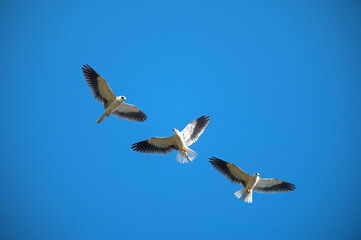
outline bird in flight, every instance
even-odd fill
[[[141,122],[145,121],[147,117],[140,109],[133,105],[125,103],[126,97],[122,96],[117,97],[112,91],[107,82],[94,70],[88,65],[83,65],[82,70],[87,84],[96,100],[103,104],[105,109],[106,109],[104,113],[97,121],[98,124],[111,114],[121,119],[125,119],[127,120]]]
[[[214,157],[212,157],[209,162],[212,164],[215,169],[227,178],[232,182],[243,185],[243,189],[240,190],[234,193],[236,197],[248,203],[252,203],[252,191],[263,193],[272,193],[283,192],[294,191],[295,185],[278,179],[270,178],[260,178],[259,172],[252,175],[250,175],[243,171],[234,164],[230,163]]]
[[[189,148],[189,146],[196,142],[205,129],[209,122],[209,116],[205,115],[195,120],[191,121],[183,130],[182,132],[174,128],[173,131],[173,136],[167,137],[153,137],[144,141],[139,142],[132,145],[132,150],[140,152],[154,154],[166,154],[176,149],[178,152],[176,160],[181,163],[187,163],[195,159],[197,153]]]

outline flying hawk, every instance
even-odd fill
[[[132,145],[132,150],[140,152],[154,154],[166,154],[174,150],[179,151],[176,158],[178,162],[182,163],[186,163],[191,161],[195,159],[197,153],[189,148],[188,147],[197,141],[197,140],[203,132],[209,122],[209,116],[205,115],[192,121],[180,132],[174,128],[173,131],[173,136],[169,137],[153,137],[147,140],[136,143]]]
[[[244,188],[234,193],[236,197],[248,203],[252,203],[252,191],[263,193],[272,193],[293,191],[295,189],[295,185],[281,180],[272,178],[268,179],[264,178],[260,178],[259,172],[252,175],[247,174],[239,168],[234,164],[230,163],[214,157],[212,157],[209,162],[212,164],[215,169],[227,178],[232,182],[243,185]]]
[[[141,122],[145,121],[147,117],[140,109],[133,105],[125,103],[123,102],[127,99],[123,96],[115,96],[108,84],[99,74],[88,65],[83,65],[82,70],[87,84],[96,100],[103,104],[106,110],[104,113],[97,121],[98,124],[111,114],[121,119],[125,119],[127,120]]]

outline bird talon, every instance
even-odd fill
[[[186,152],[187,150],[187,148],[183,146],[182,148],[183,152]]]
[[[250,193],[253,191],[251,189],[247,189],[247,192]]]

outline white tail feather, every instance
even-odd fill
[[[244,188],[234,193],[235,196],[240,199],[248,203],[252,203],[252,190],[250,193],[247,191],[243,191],[245,190]]]
[[[197,154],[197,153],[189,148],[186,148],[188,149],[184,152],[183,150],[179,150],[177,155],[176,160],[181,163],[187,163],[194,160],[196,158]]]

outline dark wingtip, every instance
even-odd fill
[[[205,122],[209,122],[210,118],[210,116],[206,115],[204,115],[199,118],[197,119]]]
[[[286,187],[289,191],[293,191],[297,188],[296,187],[295,185],[291,183],[285,182],[286,186]]]
[[[209,124],[210,118],[210,116],[206,115],[204,115],[198,119],[198,123],[199,122],[205,127]]]
[[[153,150],[148,148],[150,147],[150,146],[148,142],[146,141],[148,140],[143,140],[145,141],[141,141],[133,144],[131,148],[132,148],[134,152],[135,151],[146,153],[152,153]]]
[[[83,72],[85,70],[94,70],[87,64],[83,64],[82,68]]]
[[[217,158],[212,156],[212,157],[209,158],[210,161],[209,161],[212,165],[216,160],[217,162]]]
[[[146,113],[145,115],[141,110],[141,114],[142,113],[138,120],[138,122],[142,122],[146,121],[148,117],[147,117]]]
[[[143,142],[145,141],[140,141],[142,142],[133,143],[131,149],[134,151],[140,150],[139,149],[142,143]]]
[[[245,183],[241,180],[236,178],[230,171],[227,165],[228,163],[228,162],[221,159],[215,157],[211,157],[209,161],[216,170],[223,175],[230,181],[234,183],[240,184],[244,185]]]
[[[209,162],[213,165],[216,165],[218,163],[228,163],[225,161],[215,157],[211,157]]]
[[[213,165],[213,167],[220,171],[225,173],[225,172],[229,171],[227,166],[227,162],[215,157],[211,157],[209,162]]]
[[[280,190],[279,188],[278,192],[282,192],[293,191],[297,188],[296,187],[294,184],[287,182],[283,181],[282,185],[281,183],[280,186]]]
[[[106,103],[106,99],[104,98],[103,97],[99,91],[98,86],[97,77],[100,76],[98,73],[87,64],[83,64],[82,70],[83,72],[83,74],[88,86],[90,89],[94,97],[102,103]]]

